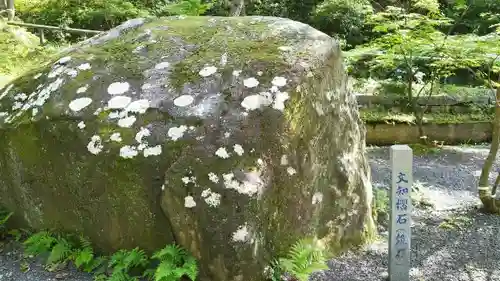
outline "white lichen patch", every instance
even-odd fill
[[[225,66],[226,65],[228,60],[228,56],[226,52],[224,53],[223,53],[220,59],[220,64],[221,66]]]
[[[210,188],[209,188],[202,191],[201,196],[208,205],[212,207],[216,207],[220,205],[221,195],[215,192],[212,192]]]
[[[292,47],[288,46],[282,46],[278,47],[278,50],[283,51],[288,51],[292,50]]]
[[[113,95],[121,95],[127,92],[130,88],[130,84],[127,82],[115,82],[111,84],[110,84],[107,89],[108,94]]]
[[[220,149],[219,147],[215,153],[215,155],[223,159],[226,159],[230,157],[229,153],[227,151],[224,147],[220,147]]]
[[[122,118],[118,120],[118,126],[124,128],[130,128],[136,121],[136,117],[134,116],[128,116],[123,118]]]
[[[56,77],[62,74],[65,70],[65,68],[61,66],[59,66],[51,70],[47,76],[48,78],[52,78],[51,79]]]
[[[272,83],[272,85],[277,87],[281,87],[285,86],[287,82],[286,78],[279,76],[275,77],[274,77],[271,83]]]
[[[120,132],[114,132],[116,133],[112,133],[109,139],[112,141],[117,142],[121,142],[122,140]]]
[[[217,183],[219,182],[219,178],[215,173],[211,172],[208,175],[209,180],[213,182],[213,183]]]
[[[10,85],[6,86],[5,90],[0,94],[0,100],[4,98],[6,95],[7,97],[7,95],[12,88],[13,88],[14,84],[8,84]]]
[[[245,242],[249,240],[250,233],[249,233],[247,225],[246,224],[238,227],[238,229],[234,232],[232,236],[232,240],[235,242]]]
[[[224,135],[225,138],[229,138],[231,135],[231,133],[229,132],[225,132]]]
[[[77,66],[77,69],[83,71],[90,70],[91,68],[91,67],[90,63],[82,63],[84,64],[79,64],[81,65]]]
[[[84,122],[82,121],[77,124],[77,125],[79,129],[84,129],[86,126]]]
[[[287,169],[287,173],[290,175],[295,175],[297,173],[295,169],[292,167],[288,167]]]
[[[73,78],[75,78],[78,74],[78,72],[74,69],[67,69],[65,72],[67,75]]]
[[[232,73],[233,76],[238,77],[241,75],[242,71],[243,70],[234,70]]]
[[[125,109],[128,112],[143,114],[150,108],[150,104],[149,100],[145,99],[139,99],[141,100],[137,100],[130,103]]]
[[[179,107],[184,107],[189,105],[193,103],[194,101],[194,97],[190,95],[182,95],[174,99],[174,105],[175,105]]]
[[[322,202],[323,198],[323,194],[321,192],[317,192],[313,194],[312,200],[312,204],[317,204]]]
[[[171,65],[170,64],[169,62],[161,62],[155,65],[155,69],[159,70],[167,68]]]
[[[167,135],[174,141],[179,139],[183,137],[184,135],[184,134],[188,128],[184,125],[180,125],[179,127],[173,127],[168,130]]]
[[[92,136],[90,141],[87,146],[88,151],[93,154],[96,155],[100,153],[102,151],[103,147],[101,137],[97,135],[93,135],[95,136]]]
[[[85,93],[88,89],[88,88],[87,84],[86,86],[80,87],[77,89],[76,93],[79,94]]]
[[[72,111],[77,112],[85,108],[91,104],[92,103],[92,99],[87,97],[82,97],[84,98],[78,98],[74,100],[69,103],[69,107]]]
[[[14,96],[15,101],[16,100],[20,100],[23,101],[27,99],[28,97],[25,93],[21,93]]]
[[[245,173],[247,180],[240,182],[236,179],[233,173],[223,174],[224,186],[228,189],[232,189],[237,191],[238,193],[243,194],[250,196],[260,193],[262,186],[262,181],[258,173],[254,172]]]
[[[186,196],[184,202],[184,206],[187,208],[192,208],[196,206],[196,202],[195,202],[193,197],[191,196]]]
[[[263,72],[262,71],[258,71],[257,74],[258,76],[262,76],[263,74]]]
[[[263,92],[263,93],[252,95],[245,97],[241,103],[241,106],[247,110],[247,111],[254,110],[261,108],[263,106],[267,106],[271,104],[273,102],[271,97],[270,94]]]
[[[153,147],[146,147],[143,152],[144,157],[155,156],[161,155],[162,151],[162,147],[161,145],[157,145]]]
[[[216,73],[217,69],[216,67],[212,66],[207,66],[205,67],[199,71],[199,75],[205,77],[207,77]]]
[[[108,105],[107,105],[109,109],[123,109],[125,108],[131,103],[132,99],[131,97],[118,95],[113,97],[108,101]]]
[[[142,143],[143,142],[143,138],[151,135],[151,133],[149,129],[143,127],[142,126],[137,134],[136,133],[135,139],[138,143]]]
[[[135,157],[138,155],[138,151],[132,146],[126,145],[120,148],[120,157],[127,159],[130,159]]]
[[[15,101],[12,106],[11,108],[13,112],[14,111],[15,111],[22,108],[24,104],[22,102],[16,101]]]
[[[233,147],[234,152],[240,156],[242,156],[244,154],[244,150],[242,146],[238,144],[235,144]]]
[[[288,165],[288,159],[287,155],[282,155],[281,159],[280,160],[280,165],[284,166]]]
[[[66,56],[61,58],[60,58],[57,63],[60,64],[64,64],[70,61],[71,59],[71,57],[70,56]]]
[[[258,86],[259,85],[259,81],[255,78],[251,77],[252,78],[248,78],[243,81],[244,86],[248,88],[253,88]]]
[[[285,108],[285,103],[289,98],[289,94],[286,92],[277,92],[275,98],[275,100],[273,104],[273,108],[278,110],[283,111]]]
[[[319,116],[323,116],[325,114],[322,106],[319,102],[315,102],[314,107],[316,111]]]
[[[103,108],[97,108],[93,114],[94,115],[99,115],[103,110]]]

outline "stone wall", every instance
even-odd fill
[[[444,143],[449,145],[453,144],[476,143],[487,142],[491,140],[492,126],[490,122],[480,122],[476,123],[450,124],[426,124],[422,126],[425,134],[430,141],[444,141]],[[398,124],[366,124],[366,143],[370,145],[390,145],[400,143],[419,143],[418,126],[400,123]]]
[[[429,97],[421,97],[418,99],[418,103],[423,106],[428,106],[428,110],[431,112],[465,113],[469,112],[474,108],[488,108],[494,105],[495,96],[493,92],[490,94],[486,94],[471,96],[447,95],[436,95]],[[371,108],[380,107],[396,109],[404,102],[404,96],[400,96],[396,95],[392,96],[380,95],[356,95],[359,106],[363,108]]]

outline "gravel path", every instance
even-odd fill
[[[414,181],[421,186],[421,191],[435,207],[429,210],[416,210],[413,215],[412,237],[411,280],[461,281],[500,281],[500,217],[481,213],[477,208],[478,204],[476,185],[482,165],[488,153],[488,146],[475,146],[473,147],[445,147],[440,153],[414,157]],[[346,254],[329,262],[330,270],[315,274],[313,279],[319,281],[372,281],[387,280],[388,254],[387,233],[383,233],[380,239],[360,252]],[[376,188],[387,188],[390,183],[389,148],[372,148],[369,153],[372,172],[372,181]],[[454,228],[448,228],[450,222],[459,225]],[[471,221],[463,222],[466,217]]]
[[[414,223],[412,230],[412,280],[461,281],[500,281],[500,217],[483,214],[473,207],[479,203],[476,194],[476,184],[482,164],[488,152],[488,146],[476,146],[472,147],[445,147],[440,153],[414,157],[414,182],[421,187],[421,191],[435,207],[430,210],[417,210],[413,216]],[[385,280],[387,273],[387,238],[383,232],[381,240],[366,247],[364,251],[346,254],[329,262],[330,270],[314,274],[313,279],[317,281],[372,281]],[[74,281],[93,281],[92,276],[77,271],[71,268],[55,273],[45,271],[39,263],[31,263],[29,271],[24,273],[19,269],[23,263],[19,249],[6,247],[0,254],[0,281],[53,281],[57,280]],[[375,188],[387,188],[390,182],[389,148],[369,148],[369,154],[372,171],[372,181]],[[458,226],[454,228],[446,228],[439,225],[446,221],[456,222]],[[469,222],[462,222],[461,218],[470,218]]]

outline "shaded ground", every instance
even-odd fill
[[[414,180],[426,197],[436,206],[432,210],[416,210],[413,217],[414,224],[412,228],[412,280],[461,281],[500,281],[500,217],[483,214],[473,207],[479,203],[476,194],[477,180],[481,167],[488,152],[488,147],[484,146],[474,147],[447,147],[438,153],[414,157]],[[385,280],[387,273],[387,233],[382,233],[381,240],[369,246],[362,252],[346,254],[329,262],[330,270],[315,274],[312,279],[318,281],[366,281]],[[25,273],[20,270],[24,265],[19,249],[7,249],[0,253],[0,281],[50,281],[55,280],[78,281],[91,281],[93,277],[70,268],[56,273],[46,272],[39,263],[31,263],[29,271]],[[373,184],[378,188],[388,188],[390,181],[389,148],[372,148],[369,153]],[[470,218],[468,222],[463,218]]]
[[[435,207],[428,210],[415,210],[413,216],[412,237],[411,280],[474,281],[500,281],[500,217],[481,213],[477,208],[479,201],[477,197],[477,182],[483,162],[488,152],[488,146],[476,146],[472,147],[446,147],[438,153],[414,157],[414,179],[416,184],[420,186],[421,191]],[[365,281],[386,280],[388,263],[388,241],[387,233],[382,233],[380,240],[370,245],[362,252],[350,253],[329,262],[330,270],[314,275],[313,280],[330,281]],[[376,188],[388,188],[391,178],[388,148],[374,148],[369,151],[373,183]],[[497,175],[492,175],[491,182]]]

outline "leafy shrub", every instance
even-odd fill
[[[43,48],[39,46],[39,38],[22,28],[8,25],[0,17],[0,88],[4,85],[11,79],[42,62],[55,52],[55,48],[49,47]]]
[[[326,257],[322,248],[318,247],[314,240],[305,238],[298,241],[292,246],[286,258],[281,258],[273,263],[272,268],[271,277],[272,281],[281,279],[277,276],[281,276],[284,274],[290,274],[295,279],[302,281],[307,281],[312,273],[316,271],[329,269],[326,263]]]
[[[364,26],[364,23],[367,16],[374,12],[369,0],[326,0],[318,5],[313,13],[311,21],[314,26],[324,32],[330,35],[335,35],[346,41],[347,47],[352,47],[360,44],[366,41],[369,29]]]
[[[84,29],[99,30],[107,30],[131,18],[144,17],[149,15],[148,11],[137,7],[129,1],[115,0],[91,0],[87,1],[71,0],[23,0],[16,2],[17,15],[24,21],[32,23],[57,26],[72,27]],[[81,39],[79,37],[60,32],[55,34],[48,34],[47,39],[62,39],[69,38],[73,40]]]
[[[176,245],[167,245],[166,247],[153,254],[152,258],[159,261],[158,267],[154,270],[146,272],[145,275],[156,281],[176,281],[185,276],[194,281],[198,275],[198,269],[196,260],[183,249]]]
[[[378,224],[387,224],[389,219],[389,210],[390,212],[389,205],[389,197],[388,192],[386,189],[382,188],[375,188],[374,186],[373,190],[373,194],[374,194],[372,206],[373,210],[373,215],[376,220]]]

